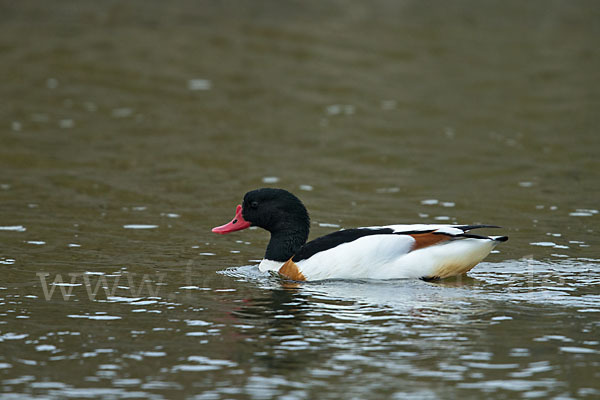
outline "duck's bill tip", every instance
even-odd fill
[[[229,223],[220,226],[212,228],[212,232],[220,234],[224,234],[245,229],[251,226],[251,224],[243,218],[242,213],[242,206],[238,205],[236,209],[236,213],[234,218]]]

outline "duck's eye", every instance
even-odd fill
[[[250,203],[250,207],[254,209],[256,209],[258,206],[258,202],[256,201],[254,201]]]

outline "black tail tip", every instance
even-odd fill
[[[496,241],[499,242],[506,242],[508,240],[508,236],[500,236],[493,239]]]

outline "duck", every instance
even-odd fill
[[[260,271],[274,273],[292,281],[314,281],[330,279],[394,279],[415,278],[427,281],[433,281],[465,274],[486,257],[500,243],[508,240],[508,236],[487,236],[472,234],[471,230],[482,228],[500,228],[494,225],[482,225],[399,224],[342,229],[307,242],[310,229],[310,219],[306,208],[300,199],[287,190],[275,188],[261,188],[245,193],[242,204],[236,206],[235,216],[229,223],[213,228],[212,233],[227,234],[253,227],[259,227],[271,233],[264,257],[258,266]]]

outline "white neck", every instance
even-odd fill
[[[266,259],[263,259],[259,265],[259,270],[262,272],[270,271],[274,271],[277,272],[283,266],[284,262],[274,261]]]

